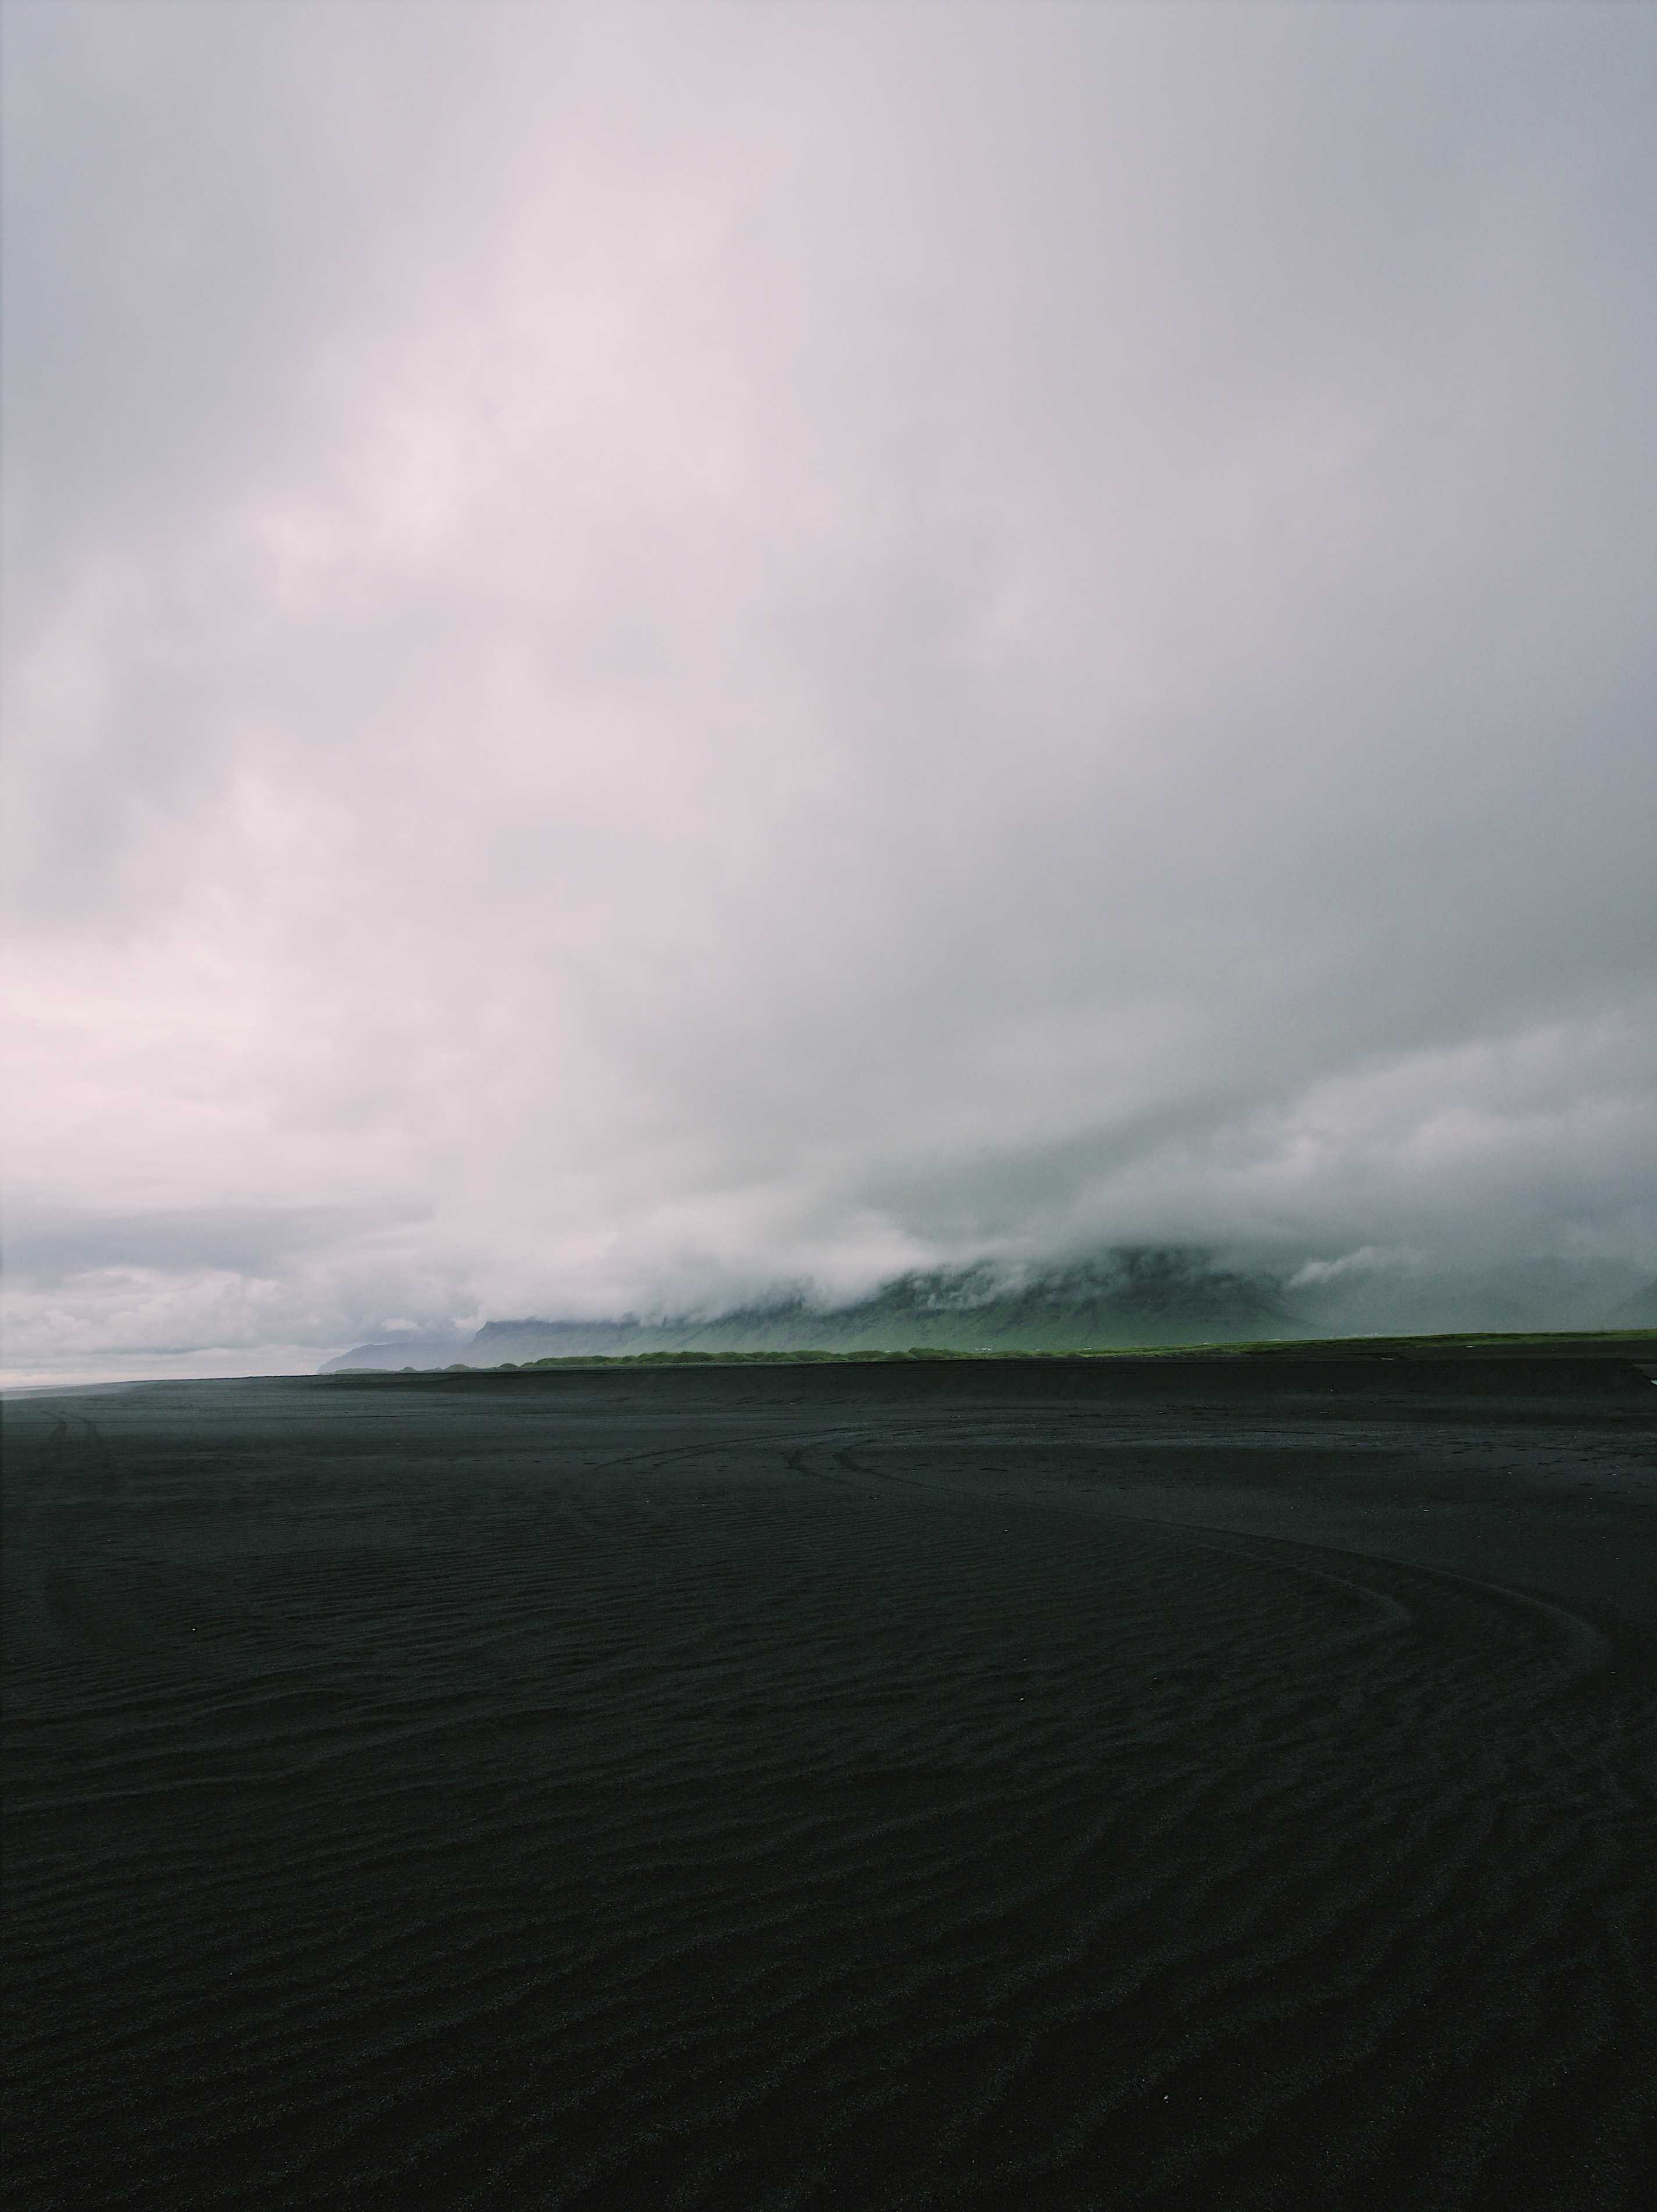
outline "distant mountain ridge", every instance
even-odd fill
[[[907,1273],[857,1301],[823,1310],[796,1294],[752,1304],[716,1316],[549,1320],[530,1317],[488,1322],[467,1343],[449,1345],[441,1361],[418,1356],[416,1340],[361,1346],[325,1364],[323,1370],[458,1364],[484,1367],[542,1358],[677,1351],[901,1350],[920,1346],[985,1352],[1086,1349],[1304,1334],[1275,1279],[1241,1273],[1217,1265],[1208,1254],[1183,1247],[1120,1250],[1036,1275],[1015,1286],[987,1265]]]
[[[545,1358],[678,1352],[901,1351],[920,1347],[980,1352],[1103,1349],[1301,1337],[1356,1336],[1439,1330],[1624,1328],[1657,1324],[1657,1287],[1630,1263],[1543,1261],[1439,1272],[1380,1257],[1367,1266],[1315,1264],[1294,1271],[1229,1265],[1199,1247],[1123,1248],[1016,1278],[989,1264],[904,1273],[857,1300],[826,1308],[787,1292],[718,1314],[492,1321],[471,1334],[435,1333],[359,1346],[326,1362],[321,1370],[502,1365]]]

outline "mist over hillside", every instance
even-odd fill
[[[1058,1351],[1419,1330],[1639,1326],[1657,1300],[1657,1289],[1620,1264],[1545,1261],[1451,1273],[1398,1253],[1362,1251],[1337,1261],[1253,1267],[1193,1247],[1113,1249],[1082,1261],[1017,1273],[989,1263],[903,1273],[852,1303],[822,1305],[797,1290],[714,1313],[489,1321],[471,1336],[408,1338],[359,1346],[325,1364],[323,1370],[463,1364],[487,1367],[549,1358],[689,1351],[899,1350],[923,1346],[970,1352]]]

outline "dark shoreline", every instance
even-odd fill
[[[1503,1354],[653,1365],[149,1383],[6,1398],[9,2203],[23,2206],[686,2206],[1406,2207],[1630,2212],[1652,2168],[1654,2003],[1636,1965],[1657,1935],[1653,1747],[1657,1735],[1657,1396],[1636,1359]]]

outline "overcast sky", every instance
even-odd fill
[[[11,945],[9,1371],[86,1375],[305,1366],[384,1328],[714,1300],[789,1279],[843,1293],[906,1266],[1169,1240],[1333,1263],[1351,1254],[1657,1261],[1657,11],[1643,6],[581,5],[9,0],[5,10],[5,635]]]

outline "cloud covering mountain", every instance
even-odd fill
[[[1657,1268],[1657,666],[1649,586],[1657,568],[1657,27],[1648,9],[1247,8],[194,5],[17,0],[5,11],[5,634],[11,900],[9,1372],[94,1375],[308,1364],[389,1327],[446,1337],[506,1315],[718,1310],[802,1280],[829,1304],[914,1269],[1061,1264],[1108,1247],[1198,1245],[1304,1282],[1647,1281]]]

